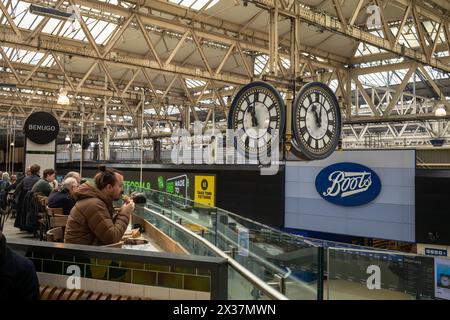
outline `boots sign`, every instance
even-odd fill
[[[26,119],[24,127],[25,136],[33,142],[37,144],[47,144],[55,140],[59,132],[59,124],[56,118],[52,114],[45,112],[37,112],[32,114]]]
[[[326,200],[337,205],[346,206],[359,206],[370,202],[378,196],[381,190],[381,183],[380,179],[376,173],[368,167],[354,163],[337,163],[322,169],[317,176],[315,182],[316,189],[320,196]]]

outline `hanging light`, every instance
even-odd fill
[[[444,106],[438,106],[440,107],[436,108],[435,112],[435,116],[439,117],[443,117],[447,115],[446,110]]]
[[[66,135],[65,140],[66,142],[70,142],[70,136],[68,135]]]
[[[57,104],[62,105],[69,105],[70,103],[70,101],[67,95],[68,91],[65,87],[65,56],[63,57],[64,63],[64,71],[63,82],[63,86],[64,87],[60,88],[59,95],[57,102]]]
[[[58,96],[57,104],[64,105],[69,105],[70,103],[70,101],[67,95],[67,89],[63,87],[63,88],[60,89],[59,98]]]
[[[166,133],[169,133],[171,131],[170,126],[168,123],[166,123],[164,129],[162,130]]]

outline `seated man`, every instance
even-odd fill
[[[8,248],[6,244],[6,240],[1,231],[0,232],[0,300],[39,300],[39,284],[34,265],[30,260],[17,254]]]
[[[65,175],[63,180],[62,183],[56,188],[51,191],[50,196],[57,192],[61,191],[64,187],[64,181],[68,178],[74,178],[79,186],[81,183],[81,178],[79,173],[74,171],[71,171]]]
[[[77,182],[79,186],[81,183],[81,178],[79,173],[74,171],[72,171],[68,173],[64,176],[64,180],[66,180],[68,178],[74,178]]]
[[[33,186],[32,191],[36,193],[41,193],[46,196],[48,197],[54,188],[52,184],[56,177],[56,172],[52,169],[45,169],[43,173],[43,178],[36,182]]]
[[[48,208],[62,208],[65,215],[69,215],[71,210],[75,204],[74,195],[78,188],[78,183],[76,179],[72,177],[64,179],[62,186],[62,190],[57,192],[53,192],[50,196],[48,200]]]
[[[107,168],[100,166],[100,172],[94,176],[94,183],[88,182],[81,185],[75,194],[77,201],[75,205],[72,209],[68,218],[65,231],[65,242],[69,243],[91,245],[103,245],[112,244],[120,241],[127,228],[130,217],[134,209],[134,202],[130,201],[122,206],[116,216],[113,205],[113,201],[119,200],[123,191],[123,175],[115,169]]]

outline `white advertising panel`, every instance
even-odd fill
[[[415,150],[369,150],[367,151],[345,151],[335,152],[329,157],[323,160],[305,162],[297,161],[290,161],[286,163],[285,208],[285,227],[290,228],[355,236],[415,242]]]

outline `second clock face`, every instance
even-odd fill
[[[336,148],[340,137],[341,125],[340,109],[336,97],[329,87],[322,83],[314,82],[306,85],[301,89],[294,102],[293,109],[293,129],[296,142],[295,146],[300,149],[299,152],[306,158],[311,160],[322,159],[330,155]]]
[[[229,116],[229,128],[235,129],[235,142],[238,148],[246,154],[257,155],[267,154],[268,150],[274,141],[278,139],[283,132],[285,118],[283,101],[277,90],[267,83],[258,81],[244,86],[238,93],[234,99],[231,106]]]

